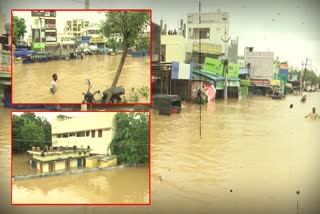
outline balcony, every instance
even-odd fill
[[[56,29],[56,24],[45,24],[45,28],[48,29]]]
[[[46,37],[46,41],[49,42],[56,42],[57,41],[56,37],[52,37],[48,36],[50,37]]]

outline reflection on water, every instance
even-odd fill
[[[90,79],[93,86],[92,92],[95,90],[103,91],[111,86],[121,56],[97,55],[87,56],[82,60],[58,61],[53,61],[45,63],[19,64],[15,64],[13,70],[13,101],[16,102],[53,103],[81,103],[83,99],[82,93],[86,91],[88,87],[85,83],[85,79]],[[137,89],[143,87],[150,87],[150,57],[127,57],[121,74],[118,82],[118,86],[122,85],[126,91],[126,96],[128,96],[131,88]],[[49,88],[52,78],[53,73],[58,73],[58,90],[54,96],[49,92]],[[138,102],[149,102],[150,98],[146,99],[142,97]],[[96,99],[100,98],[98,94]]]
[[[184,108],[181,114],[166,116],[152,115],[152,206],[143,207],[71,207],[63,208],[64,212],[95,213],[178,213],[208,213],[283,213],[287,214],[297,213],[297,199],[299,203],[298,213],[319,213],[318,197],[318,184],[320,177],[319,153],[320,149],[320,120],[314,121],[304,118],[314,105],[320,112],[320,93],[308,94],[308,100],[306,104],[301,104],[298,97],[289,96],[284,100],[272,100],[262,97],[252,97],[235,100],[229,99],[227,103],[220,99],[208,111],[206,106],[202,106],[202,137],[199,139],[199,106],[192,106]],[[5,185],[5,202],[9,202],[9,154],[8,137],[10,129],[6,126],[4,131],[0,128],[1,136],[5,136],[8,141],[1,141],[1,154],[5,154],[1,159],[1,176],[5,179],[0,181],[0,185]],[[23,212],[28,213],[42,213],[41,207],[35,211],[32,207],[24,207]],[[87,181],[92,185],[103,181],[97,176],[99,180]],[[43,196],[45,187],[37,193],[38,198]],[[52,207],[52,212],[62,211],[59,207]],[[57,187],[51,195],[55,195],[62,188]],[[4,112],[4,116],[9,122],[9,112]],[[82,194],[77,194],[78,200],[81,200]],[[288,108],[290,104],[294,105],[293,109]],[[23,186],[16,190],[23,191]],[[67,183],[68,191],[71,186]],[[295,194],[298,189],[300,194]]]

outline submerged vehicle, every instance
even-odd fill
[[[181,111],[181,104],[182,100],[180,96],[178,95],[163,95],[159,94],[157,95],[153,95],[152,98],[152,108],[157,109],[159,110],[159,114],[162,115],[170,115],[174,113],[180,113]]]
[[[282,89],[279,87],[275,87],[272,94],[271,93],[271,98],[274,99],[281,99],[285,98],[285,96]]]
[[[90,91],[92,87],[90,80],[87,80],[86,82],[88,86],[88,89],[86,93],[83,93],[84,97],[82,104],[83,103],[102,103],[107,102],[107,99],[110,95],[111,97],[111,89],[109,88],[103,91],[102,95],[100,91],[101,90],[97,90],[92,93]],[[120,96],[125,94],[125,89],[122,87],[124,86],[118,86],[114,88],[114,91],[111,98],[111,103],[118,102],[119,102],[122,100]],[[96,94],[99,94],[101,98],[99,99],[97,99],[95,98]]]

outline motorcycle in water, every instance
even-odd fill
[[[108,96],[111,96],[111,88],[104,90],[102,94],[101,95],[100,90],[97,90],[92,93],[90,91],[92,87],[90,80],[86,80],[86,84],[88,85],[88,89],[86,93],[83,93],[84,97],[82,103],[106,103],[107,101]],[[125,94],[125,88],[124,90],[123,86],[117,86],[116,88],[115,86],[110,102],[112,103],[117,102],[121,102],[121,100],[122,100],[120,96]],[[101,98],[99,99],[97,99],[95,98],[96,94],[99,94]]]

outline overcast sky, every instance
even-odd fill
[[[239,37],[239,54],[243,54],[244,47],[249,46],[253,46],[258,51],[274,51],[275,55],[280,57],[280,60],[286,60],[290,64],[301,68],[301,63],[307,57],[312,58],[312,66],[316,69],[318,74],[320,74],[320,11],[320,0],[240,0],[236,1],[228,0],[202,0],[202,12],[209,12],[217,11],[219,9],[230,13],[230,31],[232,38]],[[90,0],[90,8],[148,8],[152,9],[153,21],[159,23],[161,17],[167,24],[169,28],[177,28],[177,23],[180,18],[186,18],[188,12],[198,12],[198,0],[95,0]],[[85,0],[57,0],[53,1],[41,0],[12,0],[1,2],[0,9],[2,13],[6,13],[9,21],[10,9],[15,8],[84,8],[84,4]]]

